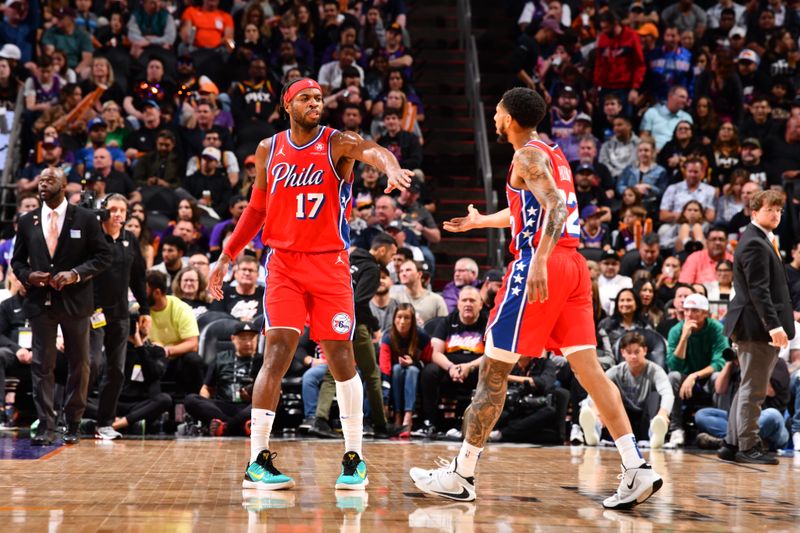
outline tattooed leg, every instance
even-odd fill
[[[513,368],[514,364],[504,362],[484,356],[480,368],[480,373],[476,392],[471,404],[466,411],[464,416],[463,431],[465,440],[468,444],[480,448],[484,446],[502,411],[506,397],[507,385],[507,378]]]

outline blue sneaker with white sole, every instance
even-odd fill
[[[364,490],[368,483],[366,463],[360,457],[358,453],[354,452],[346,452],[343,457],[341,473],[337,479],[335,485],[335,489],[348,490]]]
[[[295,484],[294,480],[290,477],[283,474],[274,466],[273,461],[277,454],[268,452],[270,450],[262,450],[258,455],[255,461],[249,464],[246,470],[242,484],[242,487],[246,489],[269,490],[279,490],[292,488]]]

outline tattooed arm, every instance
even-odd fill
[[[515,365],[484,356],[481,360],[479,382],[473,400],[464,415],[464,420],[462,429],[465,439],[469,444],[480,448],[484,447],[489,435],[502,412],[506,397],[508,376]]]
[[[543,302],[548,299],[547,277],[547,261],[559,238],[563,231],[567,213],[565,202],[557,187],[549,159],[545,153],[538,149],[530,147],[526,147],[516,151],[514,158],[514,174],[523,182],[525,186],[536,198],[546,214],[545,225],[535,253],[533,264],[530,269],[527,282],[528,302],[538,301]]]

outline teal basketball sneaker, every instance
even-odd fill
[[[346,452],[343,457],[342,464],[342,471],[336,481],[335,489],[350,490],[364,490],[368,483],[366,463],[360,457],[358,453],[354,452]]]
[[[283,474],[274,466],[273,461],[277,454],[268,452],[270,450],[262,450],[257,457],[255,461],[249,464],[245,472],[242,487],[246,489],[273,490],[289,489],[295,486],[294,480],[290,477]]]

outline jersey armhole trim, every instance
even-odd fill
[[[327,148],[327,155],[329,164],[331,168],[336,179],[347,184],[352,184],[340,176],[337,170],[332,157],[332,147],[331,138],[337,133],[340,131],[334,128],[333,128],[326,128],[332,130],[328,137]]]

